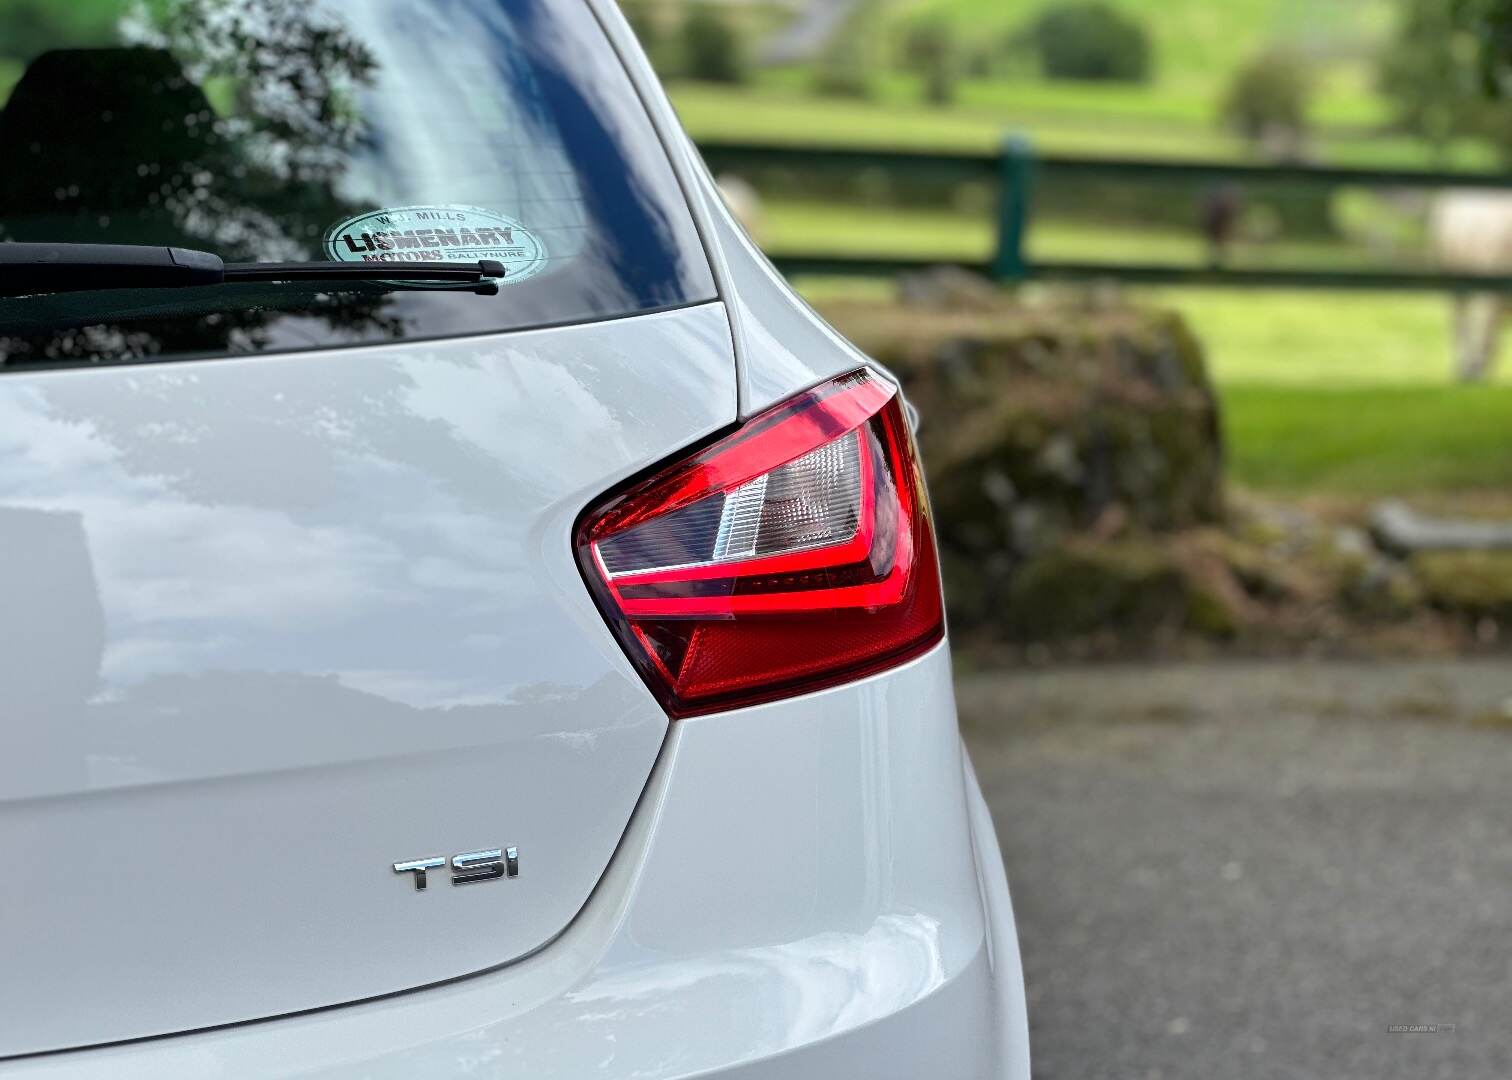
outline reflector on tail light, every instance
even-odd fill
[[[587,512],[578,528],[578,554],[586,579],[627,653],[672,716],[683,716],[813,690],[889,667],[929,649],[943,635],[943,611],[933,534],[913,444],[894,385],[862,368],[768,410],[733,433]]]

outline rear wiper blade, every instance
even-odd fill
[[[184,248],[113,244],[0,242],[0,297],[110,289],[164,289],[247,282],[367,281],[472,284],[476,293],[497,293],[496,280],[506,276],[502,263],[490,259],[473,262],[271,262],[227,263],[213,253]]]

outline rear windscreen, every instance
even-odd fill
[[[633,88],[583,0],[0,0],[0,240],[160,245],[212,251],[230,262],[331,260],[347,262],[498,261],[505,271],[495,295],[409,283],[261,283],[169,289],[115,289],[0,298],[0,363],[7,367],[234,354],[459,335],[609,318],[712,299],[713,281],[682,194]]]

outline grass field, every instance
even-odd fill
[[[1028,135],[1042,152],[1099,156],[1154,157],[1199,160],[1242,160],[1250,155],[1243,143],[1210,121],[1142,113],[1136,91],[1123,98],[1109,88],[1022,82],[965,82],[957,105],[942,109],[921,105],[912,80],[900,75],[878,81],[883,90],[872,100],[821,98],[809,94],[790,72],[762,77],[754,86],[737,88],[696,83],[675,83],[668,87],[684,123],[694,138],[783,143],[950,150],[991,150],[1010,132]],[[1409,136],[1358,129],[1324,129],[1315,140],[1319,158],[1334,164],[1389,168],[1441,166],[1482,170],[1496,165],[1496,155],[1483,144],[1461,141],[1439,154]]]
[[[1452,381],[1449,299],[1437,294],[1174,288],[1135,292],[1133,299],[1180,311],[1206,346],[1214,377],[1221,385],[1265,383],[1271,385],[1344,389],[1377,386],[1442,388]],[[1494,381],[1512,386],[1512,337],[1505,339]],[[1512,441],[1511,422],[1506,435]]]
[[[1296,493],[1307,492],[1370,496],[1506,488],[1512,476],[1512,385],[1478,387],[1409,385],[1363,386],[1286,386],[1227,381],[1221,387],[1233,478],[1248,486]]]
[[[1380,117],[1380,104],[1359,71],[1370,48],[1389,32],[1393,15],[1391,0],[1173,0],[1114,0],[1115,4],[1138,20],[1153,38],[1156,76],[1149,86],[1124,90],[1119,97],[1139,99],[1149,107],[1161,106],[1174,114],[1188,113],[1196,101],[1214,101],[1232,72],[1256,52],[1273,45],[1288,45],[1316,58],[1315,69],[1319,78],[1316,118],[1324,122],[1372,123]],[[905,0],[892,6],[893,19],[903,21],[928,13],[950,18],[969,40],[980,41],[990,35],[1004,35],[1025,24],[1048,3],[1044,0]]]
[[[1497,158],[1485,145],[1462,141],[1440,154],[1416,139],[1387,132],[1392,110],[1378,90],[1374,58],[1393,32],[1394,0],[1113,0],[1142,23],[1154,42],[1155,76],[1143,84],[1043,81],[1032,70],[1004,71],[989,79],[961,79],[954,104],[946,108],[923,106],[920,82],[889,59],[875,65],[869,101],[814,97],[812,69],[804,65],[758,71],[752,85],[734,88],[682,82],[669,87],[688,127],[696,137],[962,149],[995,147],[1009,129],[1032,137],[1046,152],[1198,158],[1244,158],[1249,149],[1217,125],[1218,106],[1236,70],[1257,53],[1276,46],[1296,49],[1306,58],[1313,86],[1308,110],[1315,156],[1332,163],[1387,167],[1443,165],[1467,168],[1494,168]],[[888,0],[874,29],[879,60],[894,53],[906,26],[919,19],[943,17],[953,23],[967,48],[980,49],[1004,43],[1053,0]]]
[[[1224,410],[1232,476],[1239,482],[1260,489],[1369,496],[1506,488],[1512,479],[1512,339],[1505,338],[1492,386],[1463,386],[1452,383],[1449,301],[1438,295],[1173,289],[1146,293],[1143,300],[1180,311],[1206,346]]]
[[[1233,478],[1259,489],[1371,496],[1506,488],[1512,480],[1512,335],[1505,337],[1491,386],[1463,386],[1453,383],[1449,300],[1439,295],[1274,290],[1166,289],[1137,294],[1135,299],[1180,311],[1205,346],[1224,409]]]
[[[858,204],[838,204],[816,200],[772,199],[764,203],[761,241],[773,253],[821,252],[844,255],[882,255],[901,251],[944,259],[981,260],[989,256],[995,246],[995,226],[989,213]],[[1026,244],[1030,258],[1199,265],[1206,258],[1204,242],[1196,229],[1168,226],[1134,227],[1081,220],[1047,218],[1034,220]],[[1388,265],[1361,246],[1332,242],[1282,239],[1265,243],[1238,243],[1230,254],[1231,265],[1257,267],[1351,268]],[[1401,255],[1389,265],[1402,269]]]

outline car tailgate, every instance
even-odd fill
[[[403,990],[505,963],[548,944],[582,906],[613,853],[660,748],[667,722],[602,622],[574,564],[571,529],[582,506],[610,485],[735,419],[735,366],[723,307],[712,304],[614,322],[490,337],[255,358],[0,375],[0,856],[13,878],[0,897],[0,1056],[128,1039],[298,1011]],[[518,872],[454,888],[451,866],[431,870],[426,890],[393,863],[515,847]]]

